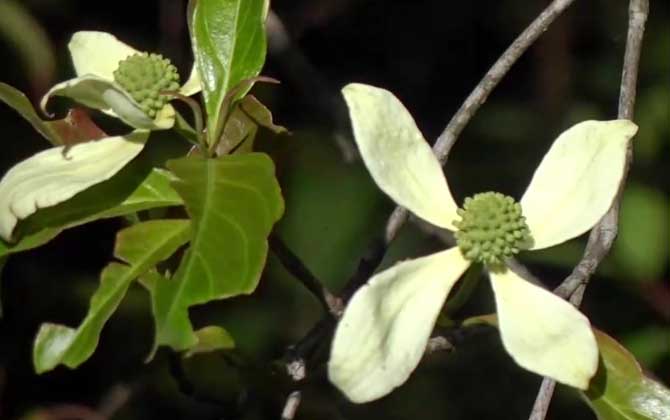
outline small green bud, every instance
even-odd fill
[[[458,230],[455,234],[457,244],[466,258],[474,262],[482,263],[493,267],[502,265],[506,259],[511,257],[523,249],[527,249],[532,243],[530,232],[523,216],[521,206],[511,197],[495,192],[479,193],[470,198],[466,198],[463,207],[456,211],[462,220],[453,221]]]
[[[137,53],[119,62],[119,66],[114,72],[114,79],[123,89],[127,91],[149,117],[154,118],[159,111],[166,105],[170,98],[165,95],[161,95],[161,91],[177,91],[180,86],[180,78],[176,67],[167,59],[158,54]]]

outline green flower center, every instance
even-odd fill
[[[175,91],[179,89],[179,75],[175,66],[167,59],[158,54],[137,53],[119,62],[119,66],[114,72],[114,79],[123,89],[127,91],[149,117],[154,118],[159,111],[166,105],[170,98],[160,93],[164,91]]]
[[[493,267],[503,265],[505,260],[516,254],[522,249],[527,249],[532,243],[530,232],[523,216],[521,206],[511,197],[495,192],[485,192],[465,199],[463,208],[457,210],[461,219],[453,223],[459,229],[455,234],[457,244],[466,258],[474,262],[482,263]]]

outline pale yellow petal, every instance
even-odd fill
[[[421,359],[436,319],[451,288],[470,263],[463,258],[458,247],[425,257],[402,262],[372,277],[367,285],[360,288],[351,299],[335,332],[328,368],[329,379],[352,401],[359,403],[370,401],[382,397],[406,381]]]
[[[574,126],[562,133],[555,141],[537,169],[521,201],[523,212],[534,240],[533,249],[546,248],[563,242],[580,235],[592,228],[610,207],[616,194],[624,172],[626,151],[630,140],[637,131],[637,127],[633,122],[626,120],[614,120],[612,121],[585,121]]]
[[[182,95],[189,96],[193,95],[200,92],[202,88],[201,85],[201,80],[195,64],[192,68],[190,75],[188,79],[180,89],[179,91]]]
[[[120,119],[133,128],[152,130],[162,130],[171,128],[174,124],[175,118],[175,111],[171,105],[166,105],[153,120],[144,113],[130,95],[120,86],[112,81],[92,75],[85,75],[56,84],[44,95],[41,101],[41,107],[45,112],[49,100],[54,96],[60,96],[67,97],[85,106],[99,110],[109,115]]]
[[[74,145],[65,152],[63,146],[48,149],[20,162],[9,170],[0,181],[0,236],[8,241],[12,239],[12,233],[17,222],[35,213],[38,209],[53,206],[67,200],[85,189],[109,179],[141,152],[150,132],[138,130],[126,136],[118,136]]]
[[[561,383],[581,389],[586,389],[598,366],[598,347],[588,319],[569,303],[550,292],[524,280],[510,270],[490,274],[496,301],[499,327],[503,344],[506,350],[519,365],[530,371],[553,379]]]
[[[139,52],[135,49],[120,41],[114,36],[108,33],[93,31],[82,31],[74,34],[71,39],[68,45],[77,77],[78,76],[89,75],[94,75],[110,81],[114,80],[113,72],[117,69],[119,62],[131,55]]]
[[[348,84],[342,91],[348,106],[353,128],[354,136],[365,164],[378,186],[396,202],[424,220],[441,227],[454,230],[453,221],[457,219],[457,207],[452,196],[440,165],[409,112],[395,96],[387,90],[363,84]]]

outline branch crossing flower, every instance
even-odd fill
[[[352,402],[366,402],[382,397],[406,381],[421,359],[437,318],[452,287],[473,262],[482,263],[488,267],[497,310],[498,324],[504,348],[518,364],[528,370],[574,387],[586,389],[598,366],[598,348],[588,319],[569,303],[541,287],[528,282],[506,267],[505,260],[521,251],[542,249],[562,243],[591,229],[612,205],[624,173],[626,152],[638,126],[627,120],[581,122],[565,131],[554,142],[540,164],[520,202],[496,192],[478,194],[465,200],[463,207],[459,209],[452,196],[440,165],[409,113],[395,96],[386,90],[362,84],[349,84],[342,90],[349,109],[355,138],[363,160],[376,184],[399,205],[434,225],[455,232],[458,246],[427,256],[401,262],[373,276],[351,299],[336,329],[328,365],[328,377]]]

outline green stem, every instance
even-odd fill
[[[444,311],[448,316],[452,315],[464,306],[465,304],[470,298],[472,294],[477,287],[482,274],[481,269],[481,265],[477,264],[473,264],[473,266],[466,272],[461,280],[460,286],[452,298],[447,301]]]
[[[206,150],[206,143],[204,137],[204,129],[203,116],[202,109],[198,102],[191,98],[187,96],[181,94],[177,92],[169,91],[161,92],[161,94],[168,95],[180,100],[186,104],[191,110],[193,114],[194,118],[195,130],[198,142],[197,146],[198,146]]]

